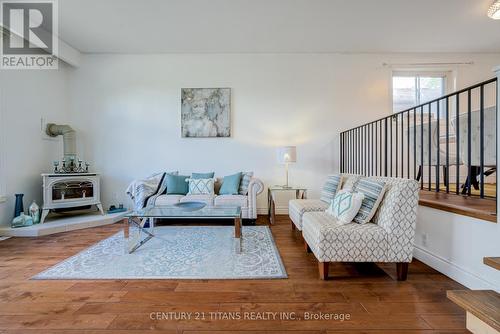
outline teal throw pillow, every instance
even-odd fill
[[[167,174],[166,176],[167,188],[167,194],[172,194],[185,195],[188,193],[189,189],[189,185],[187,181],[185,180],[189,178],[189,176],[177,175]]]
[[[239,188],[242,175],[242,172],[227,176],[223,177],[223,181],[220,189],[219,192],[220,195],[237,195],[238,193]]]
[[[191,179],[207,179],[214,178],[214,172],[209,172],[205,173],[192,173]]]

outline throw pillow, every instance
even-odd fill
[[[213,178],[201,179],[197,179],[191,178],[189,179],[188,180],[189,186],[189,190],[188,195],[213,195],[214,193],[214,180]]]
[[[222,183],[219,193],[221,195],[237,195],[242,175],[242,173],[240,172],[235,174],[227,176],[224,177]]]
[[[167,192],[167,194],[172,194],[185,195],[187,194],[189,189],[186,180],[190,176],[166,174]]]
[[[343,225],[351,223],[359,211],[361,207],[364,198],[364,194],[360,193],[355,193],[349,190],[340,190],[335,196],[326,212],[336,218]]]
[[[246,196],[248,193],[248,187],[252,177],[253,177],[253,172],[242,172],[242,175],[239,187],[238,193]]]
[[[377,181],[366,179],[361,179],[354,187],[353,191],[356,192],[363,193],[365,196],[361,207],[358,213],[354,219],[355,222],[362,224],[369,222],[375,214],[383,197],[386,190],[386,186],[385,182]]]
[[[325,202],[327,203],[331,203],[332,199],[334,198],[336,193],[339,191],[342,184],[342,176],[340,175],[330,175],[325,183],[322,190],[320,199]]]
[[[213,179],[215,173],[213,172],[209,172],[205,173],[192,173],[191,179]]]

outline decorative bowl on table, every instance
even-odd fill
[[[189,201],[185,202],[180,202],[173,205],[184,210],[189,211],[194,211],[199,210],[205,207],[207,203],[195,201]]]

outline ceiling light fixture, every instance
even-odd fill
[[[499,20],[500,18],[500,0],[495,0],[495,1],[490,7],[488,11],[488,17],[493,18],[491,19]]]

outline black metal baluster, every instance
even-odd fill
[[[388,150],[388,117],[385,118],[385,119],[384,142],[384,165],[385,163],[384,170],[384,176],[388,177],[388,154],[387,156]]]
[[[399,171],[398,164],[398,129],[399,129],[398,125],[399,119],[398,115],[396,115],[395,122],[395,163],[395,177],[398,177],[398,169]]]
[[[417,122],[416,124],[417,118],[417,114],[416,116],[417,110],[415,109],[417,108],[413,109],[413,136],[414,156],[414,162],[413,160],[414,168],[414,179],[416,179],[417,173],[417,140],[416,136]]]
[[[393,117],[391,117],[390,120],[390,177],[394,176],[393,175]]]
[[[380,157],[380,162],[379,176],[383,175],[383,163],[382,156],[383,152],[382,147],[382,137],[383,139],[382,131],[383,127],[382,126],[382,121],[381,119],[379,123],[380,139],[379,145]]]
[[[471,89],[469,89],[467,93],[468,102],[467,109],[468,107],[467,116],[467,142],[468,150],[467,154],[468,158],[467,168],[468,166],[467,188],[467,193],[470,197],[471,193],[472,177],[472,173],[471,156],[472,158],[471,149],[471,129],[472,131],[471,124]]]
[[[436,192],[440,192],[440,102],[438,99],[437,104],[437,115],[436,119],[437,135],[437,149],[436,156],[437,154],[436,169],[435,167],[436,173]]]
[[[424,127],[423,120],[423,106],[421,106],[420,115],[420,131],[421,129],[420,139],[421,143],[420,152],[421,157],[419,169],[420,171],[420,175],[421,189],[423,189],[424,183],[423,184],[424,174],[424,170],[423,151],[424,144],[423,139],[423,125]]]
[[[484,142],[484,87],[482,84],[480,87],[480,197],[484,199],[484,149],[485,151]]]
[[[450,184],[449,175],[449,99],[447,96],[446,101],[446,168],[445,172],[444,179],[446,183],[446,193],[449,193],[449,182]]]
[[[368,136],[368,126],[365,125],[365,139],[366,137],[365,144],[365,166],[366,174],[367,176],[370,172],[370,168],[368,163],[370,159],[369,158],[369,150],[368,145],[370,142],[370,140]]]
[[[369,127],[369,139],[370,137],[369,144],[370,148],[369,153],[370,170],[369,175],[371,176],[373,172],[373,132],[372,125],[370,122]]]
[[[459,195],[460,193],[460,150],[459,152],[460,146],[460,120],[459,116],[460,102],[460,94],[457,94],[456,97],[456,194]]]
[[[379,123],[375,122],[375,158],[375,171],[374,175],[377,175],[378,177],[378,124]]]
[[[340,133],[339,146],[340,157],[339,166],[340,173],[343,173],[343,134],[342,132]]]
[[[404,176],[404,115],[405,114],[401,113],[401,178],[405,177]]]
[[[428,128],[429,132],[428,137],[429,142],[428,144],[429,148],[428,157],[428,173],[429,171],[428,180],[428,190],[431,191],[432,189],[432,183],[431,185],[432,179],[432,173],[431,175],[432,169],[432,158],[431,160],[432,154],[431,152],[432,148],[432,142],[431,138],[432,134],[431,119],[431,103],[429,103],[428,106]]]
[[[408,109],[407,116],[407,178],[410,179],[410,112]]]
[[[357,175],[358,173],[358,164],[357,147],[357,129],[354,129],[353,132],[353,137],[354,143],[353,141],[354,147],[354,153],[353,151],[354,157],[354,170]]]

